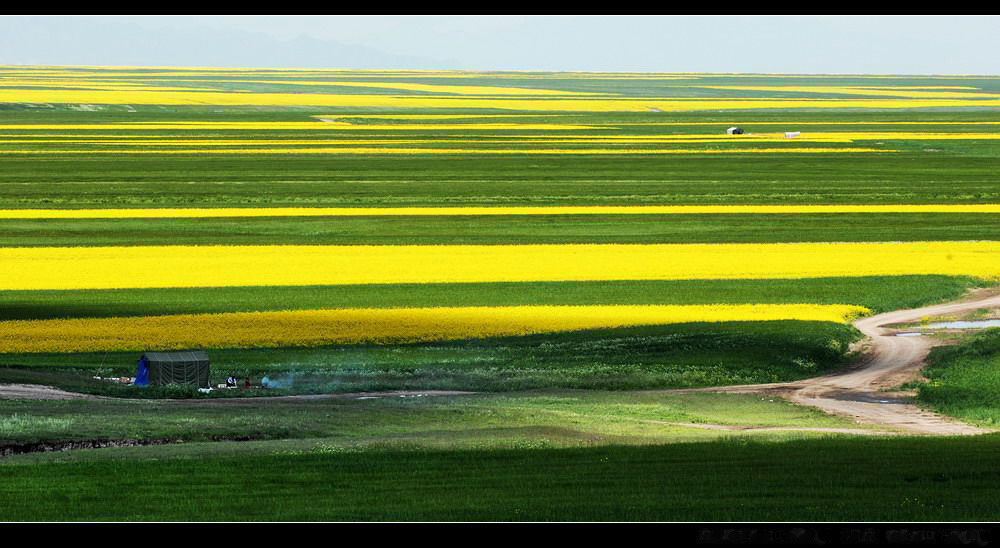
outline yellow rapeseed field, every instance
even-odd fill
[[[204,76],[237,77],[244,74],[258,77],[262,75],[300,77],[314,75],[324,77],[349,76],[353,78],[439,78],[542,79],[621,79],[658,80],[730,78],[760,79],[758,74],[682,72],[657,73],[617,72],[582,72],[534,73],[526,71],[484,72],[457,70],[429,70],[407,69],[398,70],[368,69],[308,68],[236,68],[200,67],[75,65],[73,67],[36,65],[29,68],[16,65],[0,65],[0,73],[30,76],[42,74],[133,79],[152,76]],[[993,78],[989,76],[955,74],[951,75],[921,75],[922,80],[980,80]],[[880,80],[898,79],[898,76],[855,74],[850,79]],[[781,79],[816,79],[815,75],[782,74]],[[940,86],[912,86],[921,88],[944,87]]]
[[[598,92],[578,92],[542,89],[493,86],[473,86],[430,84],[419,84],[395,82],[320,81],[286,80],[230,80],[222,80],[220,83],[249,83],[275,85],[294,85],[350,87],[396,89],[401,90],[466,95],[500,95],[523,96],[598,96],[611,94]],[[199,80],[192,80],[191,82],[206,82]],[[171,80],[184,82],[186,80]]]
[[[863,307],[847,305],[777,304],[750,304],[746,305],[633,305],[611,306],[536,306],[305,310],[135,317],[0,321],[0,352],[71,352],[198,348],[248,348],[363,343],[397,343],[524,335],[589,329],[696,322],[793,320],[844,322],[871,311]]]
[[[423,124],[351,124],[344,122],[327,122],[318,120],[305,122],[211,122],[207,121],[173,122],[106,123],[94,124],[0,124],[0,130],[63,130],[154,131],[173,130],[179,131],[230,130],[268,131],[301,130],[338,130],[394,131],[457,130],[523,131],[532,130],[576,130],[609,129],[603,126],[566,124],[510,123]]]
[[[0,124],[0,130],[35,131],[99,130],[104,131],[161,131],[165,130],[180,131],[200,131],[239,130],[262,131],[305,130],[337,130],[343,125],[318,121],[298,122],[223,122],[201,121],[188,121],[186,122],[128,122],[45,124]]]
[[[0,89],[7,88],[22,88],[26,87],[33,88],[39,87],[44,88],[96,90],[117,92],[138,91],[156,91],[160,92],[167,91],[203,91],[203,88],[196,88],[176,86],[166,86],[155,84],[146,84],[126,82],[106,81],[99,81],[83,79],[48,80],[22,79],[14,79],[0,78]]]
[[[170,139],[134,137],[109,139],[102,137],[98,138],[50,139],[8,139],[0,140],[0,144],[63,144],[72,145],[76,144],[91,145],[95,144],[133,147],[138,146],[262,146],[287,145],[291,146],[312,145],[409,144],[427,144],[460,142],[464,143],[473,141],[436,140],[422,139],[396,139],[392,138],[382,139],[314,139],[310,140],[288,139],[191,139],[184,138]],[[514,141],[493,141],[497,143],[505,143]]]
[[[341,114],[312,115],[315,118],[336,119],[340,118],[347,119],[389,119],[412,120],[459,119],[498,118],[542,118],[568,116],[567,114],[386,114],[382,115],[370,114]]]
[[[792,140],[780,134],[760,134],[733,136],[707,135],[526,135],[494,136],[482,139],[455,138],[448,134],[435,139],[401,139],[397,136],[365,139],[269,139],[236,138],[232,139],[109,135],[73,136],[69,134],[57,135],[60,139],[42,138],[38,135],[16,135],[17,139],[1,139],[0,145],[43,145],[54,144],[77,145],[108,145],[115,147],[203,146],[207,147],[244,146],[271,151],[276,146],[314,147],[326,145],[429,144],[441,144],[473,146],[487,144],[522,144],[642,145],[665,144],[736,144],[853,143],[857,141],[914,140],[999,140],[1000,133],[881,132],[815,132],[802,135]],[[568,130],[591,129],[584,126],[534,125],[509,126],[503,125],[442,125],[418,126],[351,126],[345,129],[391,130],[398,127],[404,131],[426,129],[475,131],[506,130]],[[54,153],[54,149],[6,148],[5,152]],[[838,150],[861,151],[857,148],[839,148]],[[297,149],[316,153],[324,150]],[[94,148],[83,148],[88,152]]]
[[[811,125],[826,126],[836,126],[841,125],[860,126],[909,125],[930,126],[938,125],[947,126],[952,125],[956,126],[979,125],[1000,125],[1000,121],[963,121],[959,122],[947,121],[827,121],[818,122],[813,121],[786,120],[781,122],[761,121],[754,121],[752,126],[781,126],[786,128]],[[732,122],[617,122],[616,125],[622,126],[732,126]]]
[[[294,106],[433,109],[440,108],[493,109],[556,112],[649,112],[653,109],[674,112],[713,110],[828,108],[880,108],[884,109],[975,106],[994,107],[1000,104],[997,99],[920,99],[916,98],[828,99],[709,99],[569,97],[537,98],[503,97],[491,98],[460,96],[384,95],[350,94],[232,92],[214,91],[151,91],[147,90],[119,91],[51,89],[22,90],[18,89],[0,89],[0,103],[59,104],[188,105],[249,106]]]
[[[333,154],[356,155],[635,155],[684,154],[689,155],[712,154],[828,154],[861,153],[891,153],[897,150],[850,147],[836,148],[791,148],[666,149],[632,148],[603,149],[593,148],[559,149],[540,148],[528,149],[517,149],[409,148],[379,147],[290,148],[250,148],[228,149],[221,148],[183,149],[27,149],[0,149],[0,154],[21,155],[100,154],[137,154],[158,155],[175,154],[179,155],[228,154],[246,155],[257,154]]]
[[[1000,279],[1000,241],[943,242],[735,244],[591,244],[319,246],[290,245],[258,246],[213,246],[29,247],[0,248],[0,290],[84,289],[248,286],[547,281],[801,278],[937,274]]]
[[[446,207],[334,207],[196,208],[71,209],[0,209],[0,219],[98,219],[262,217],[418,216],[497,216],[520,215],[674,215],[697,214],[834,214],[861,213],[967,213],[1000,214],[1000,204],[932,204],[902,205],[703,205],[639,206],[520,206]]]
[[[511,122],[503,123],[487,122],[454,124],[450,123],[444,124],[440,123],[434,124],[353,124],[345,122],[331,121],[322,121],[330,129],[364,131],[391,131],[462,130],[488,130],[492,131],[529,130],[579,130],[608,129],[604,126],[588,125],[539,123],[521,123]],[[318,129],[314,127],[310,129]]]
[[[977,133],[970,132],[958,133],[932,132],[910,132],[901,131],[897,132],[815,132],[805,133],[794,139],[804,141],[815,140],[823,142],[837,141],[842,142],[850,142],[862,140],[995,140],[1000,139],[1000,134],[983,132]],[[764,138],[781,136],[770,134],[757,134],[750,137]]]
[[[962,87],[933,87],[929,88],[908,86],[750,86],[728,85],[699,85],[698,88],[729,90],[772,92],[786,92],[874,96],[915,98],[922,99],[949,99],[1000,98],[1000,94],[984,92],[976,88]],[[939,91],[944,88],[948,91]],[[959,89],[964,91],[953,91]]]

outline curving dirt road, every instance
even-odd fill
[[[829,413],[850,416],[859,422],[888,426],[909,433],[941,435],[965,435],[986,433],[990,430],[970,425],[930,412],[910,403],[909,394],[887,391],[917,377],[931,348],[947,342],[939,337],[923,336],[899,337],[889,325],[919,321],[924,317],[959,314],[977,309],[1000,307],[1000,294],[995,290],[978,290],[959,301],[906,310],[893,311],[857,320],[852,324],[868,337],[865,342],[864,359],[850,370],[795,382],[708,388],[703,391],[742,393],[768,393],[782,396],[794,402],[818,408]]]
[[[763,393],[775,395],[834,414],[852,416],[857,422],[881,425],[900,432],[939,435],[966,435],[986,433],[991,430],[970,425],[921,409],[910,402],[910,394],[887,391],[917,377],[931,348],[946,343],[942,338],[925,336],[899,337],[891,325],[919,321],[926,317],[959,314],[974,310],[1000,307],[1000,291],[994,289],[973,291],[963,300],[913,309],[893,311],[857,320],[852,324],[866,336],[863,360],[848,370],[819,377],[793,382],[674,390],[670,392],[704,392]],[[409,397],[469,394],[467,391],[401,391],[385,393],[364,393],[244,398],[223,398],[203,400],[180,400],[189,403],[196,401],[211,404],[258,402],[262,400],[332,399],[344,398],[363,399],[383,397]],[[0,384],[0,399],[109,399],[104,397],[72,393],[46,386],[32,385]]]

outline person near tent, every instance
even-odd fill
[[[245,389],[249,389],[252,388],[251,380],[249,376],[245,378],[245,382],[244,387]]]
[[[149,369],[147,356],[143,355],[138,361],[138,366],[133,384],[140,386],[149,386]]]

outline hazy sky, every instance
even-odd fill
[[[219,16],[130,16],[126,17],[2,16],[0,20],[0,64],[172,65],[177,66],[514,70],[654,71],[833,73],[961,74],[1000,74],[1000,17],[992,16],[788,16]]]

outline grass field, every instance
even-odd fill
[[[673,326],[578,331],[560,334],[401,345],[346,345],[309,348],[244,349],[210,352],[214,363],[213,379],[222,382],[231,374],[241,378],[277,374],[290,385],[277,393],[344,392],[399,389],[515,390],[554,387],[620,389],[688,387],[777,381],[808,377],[848,363],[847,349],[858,336],[851,327],[828,322],[770,321],[764,322],[689,323]],[[47,379],[45,383],[100,394],[136,397],[155,395],[155,391],[91,380],[93,375],[133,374],[136,352],[110,352],[13,354],[5,357],[13,365],[35,367],[26,372],[22,367],[0,369],[0,379],[7,382]],[[211,395],[220,398],[242,394],[224,391]],[[202,396],[188,388],[187,397]],[[51,368],[48,375],[37,367]]]
[[[744,395],[650,391],[550,390],[495,394],[474,394],[458,396],[276,400],[263,407],[253,401],[22,401],[0,400],[4,418],[0,428],[7,443],[58,442],[129,439],[198,442],[241,437],[250,441],[268,441],[274,447],[312,451],[325,447],[358,450],[377,448],[515,447],[521,444],[542,447],[571,447],[617,444],[656,444],[681,441],[704,441],[730,435],[726,430],[700,428],[696,425],[750,428],[749,435],[774,439],[822,434],[807,429],[868,428],[775,398]],[[74,453],[19,454],[4,462],[75,460]],[[160,451],[185,453],[191,445],[183,444],[152,448]],[[200,447],[199,454],[209,454],[223,448]],[[242,451],[240,443],[228,445],[230,451]],[[779,429],[797,423],[801,431]],[[90,456],[101,458],[99,450]]]
[[[852,438],[830,432],[759,428],[859,428],[846,420],[751,396],[659,394],[645,390],[802,379],[845,366],[859,333],[840,316],[749,321],[743,317],[697,317],[698,308],[771,310],[785,305],[862,307],[875,313],[949,300],[1000,280],[997,159],[1000,154],[1000,78],[984,77],[350,71],[0,66],[0,341],[0,383],[35,383],[134,401],[0,401],[0,444],[167,438],[185,443],[4,457],[0,519],[388,519],[665,520],[994,519],[994,437],[956,440]],[[356,327],[310,327],[332,333],[317,347],[274,341],[212,346],[213,380],[274,375],[286,388],[203,395],[181,386],[141,389],[92,379],[132,374],[141,349],[96,345],[97,335],[71,336],[65,325],[155,327],[156,317],[171,317],[185,335],[205,335],[202,314],[343,315],[347,309],[430,317],[449,307],[476,307],[483,326],[518,307],[562,307],[593,306],[556,332],[500,331],[442,341],[443,322],[420,321],[412,339],[377,338],[387,324],[364,324],[365,337],[336,338]],[[937,352],[922,399],[945,412],[992,425],[988,372],[993,341],[987,335],[970,346]],[[475,390],[480,395],[441,399],[246,403],[216,400],[218,396],[397,390]],[[687,305],[689,317],[594,325],[592,315],[615,306],[645,307]],[[46,326],[54,326],[58,349],[14,345]],[[215,496],[228,475],[258,477],[233,497]],[[696,428],[673,423],[755,426],[755,431]],[[156,458],[155,472],[132,475],[136,463]]]
[[[0,465],[5,488],[1,495],[7,520],[259,520],[434,521],[439,520],[574,521],[990,521],[996,518],[997,452],[995,435],[981,438],[869,440],[833,439],[774,443],[737,440],[659,446],[556,449],[542,448],[416,451],[341,451],[334,449],[313,453],[284,452],[165,459],[151,462],[132,452],[128,459]],[[234,489],[235,478],[253,478]]]
[[[937,410],[979,424],[991,426],[1000,423],[1000,377],[1000,329],[989,329],[976,334],[967,336],[959,346],[936,348],[924,373],[929,379],[928,383],[919,385],[919,399]]]

